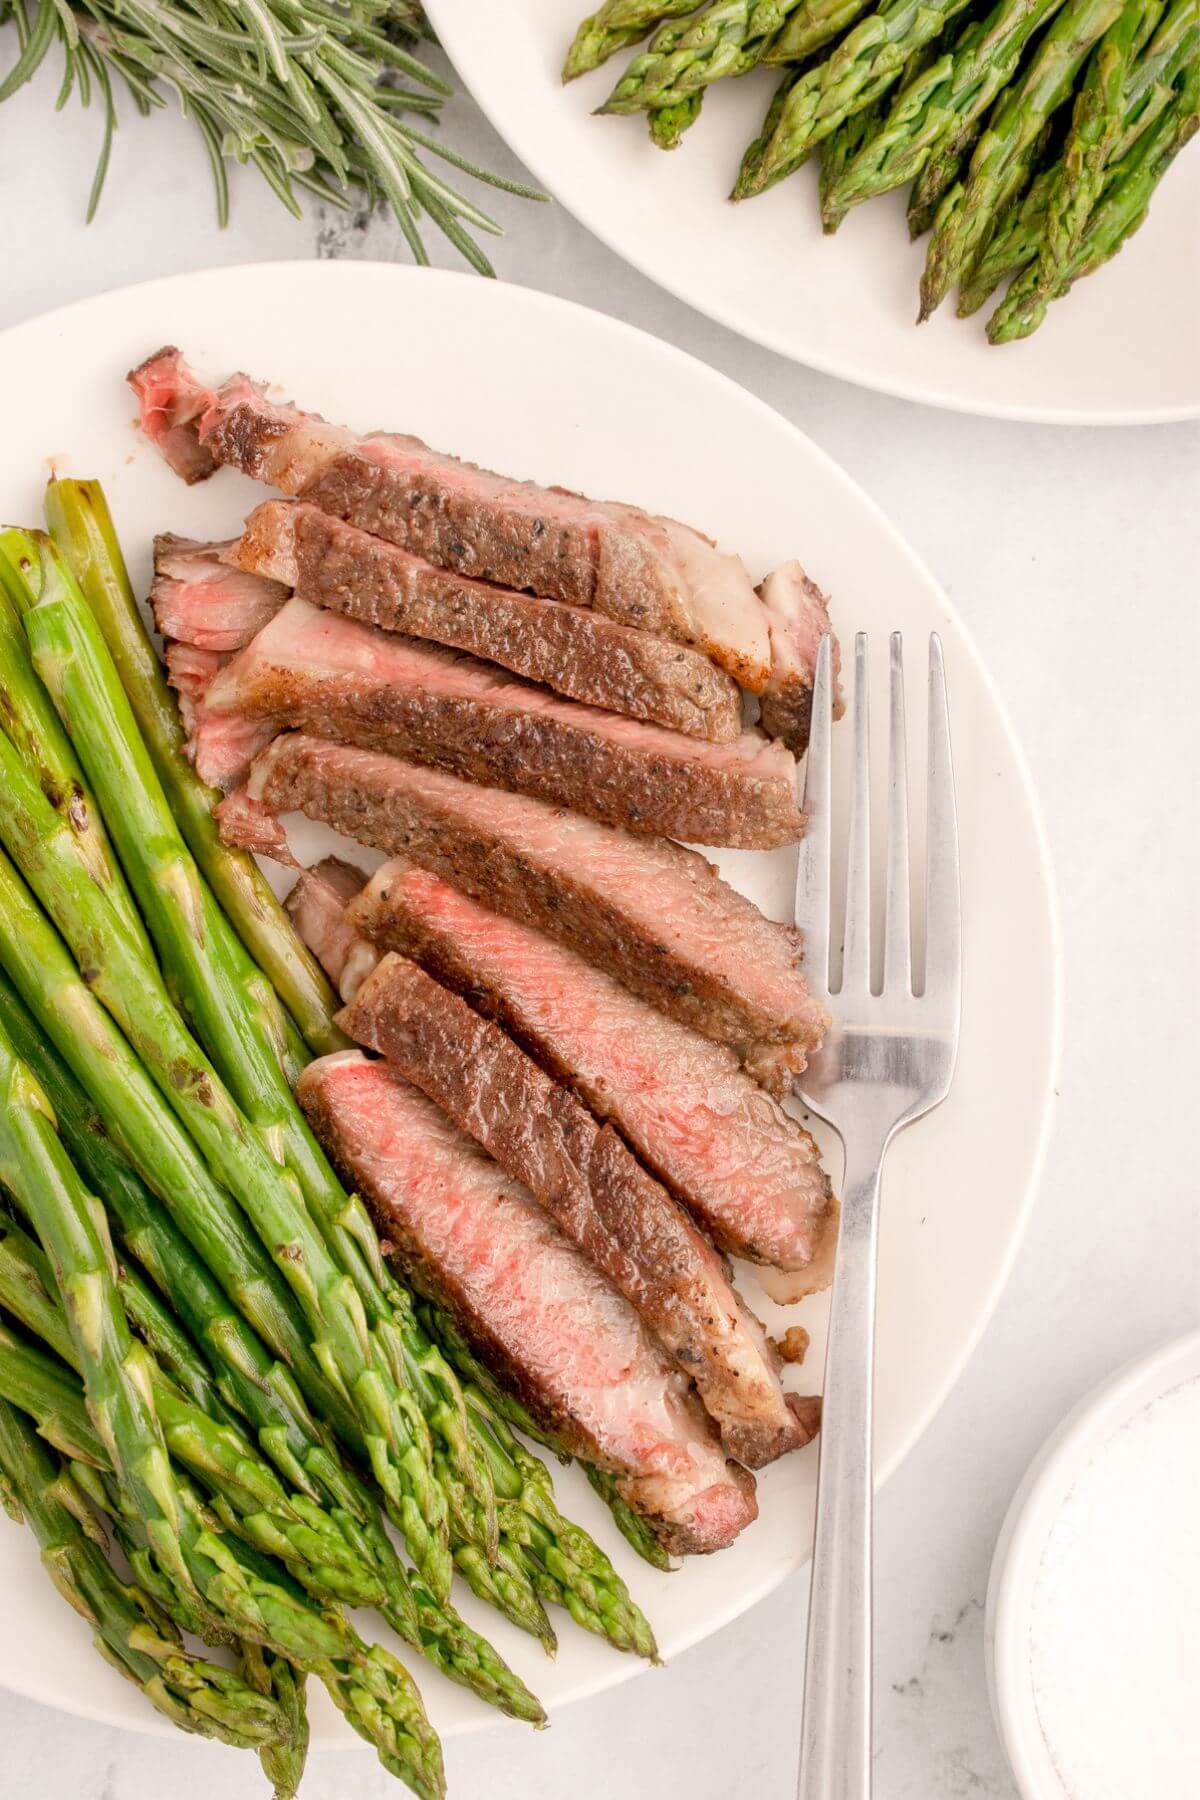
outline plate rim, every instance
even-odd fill
[[[762,327],[749,327],[718,301],[703,301],[650,265],[648,259],[622,241],[621,231],[608,227],[592,207],[565,199],[538,155],[528,155],[526,146],[513,140],[475,84],[459,68],[451,43],[462,41],[447,18],[456,18],[455,0],[425,0],[430,21],[459,81],[502,141],[560,207],[638,274],[700,316],[709,318],[738,337],[828,377],[895,399],[944,411],[997,420],[1004,423],[1106,429],[1186,423],[1200,419],[1200,396],[1179,405],[1117,410],[1089,410],[1059,406],[1008,405],[1001,401],[983,402],[858,370],[851,361],[818,353],[800,354],[781,334]]]
[[[1053,974],[1045,1087],[1041,1096],[1029,1172],[1009,1240],[960,1350],[875,1476],[876,1493],[912,1452],[962,1376],[996,1310],[1023,1243],[1042,1179],[1055,1117],[1064,1039],[1064,966],[1062,917],[1045,821],[1025,751],[993,678],[962,616],[929,567],[870,493],[804,430],[724,372],[658,335],[585,304],[518,283],[504,282],[481,291],[515,290],[524,302],[554,312],[564,309],[586,317],[612,333],[650,341],[656,353],[699,371],[699,379],[713,381],[799,441],[835,481],[847,487],[936,598],[995,710],[1030,821],[1037,850],[1037,880],[1043,902]],[[294,259],[212,266],[114,287],[65,303],[0,330],[0,357],[21,333],[59,328],[101,302],[204,281],[235,283],[247,276],[298,277],[346,284],[426,281],[474,288],[482,278],[468,272],[372,261]],[[673,1644],[672,1657],[682,1655],[741,1616],[810,1562],[807,1545],[783,1565],[766,1570],[730,1603],[697,1623]],[[0,1688],[25,1699],[108,1726],[166,1739],[175,1739],[177,1729],[148,1707],[144,1723],[118,1719],[86,1700],[65,1704],[61,1697],[3,1675]],[[552,1701],[547,1709],[552,1719],[573,1704],[633,1681],[647,1669],[616,1656],[598,1676],[583,1674],[575,1685]],[[482,1705],[442,1730],[447,1743],[500,1725],[502,1716]],[[360,1741],[332,1742],[323,1738],[312,1743],[312,1752],[371,1749]]]

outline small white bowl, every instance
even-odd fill
[[[991,1569],[985,1617],[985,1654],[990,1696],[996,1724],[1023,1800],[1070,1800],[1046,1746],[1035,1703],[1031,1672],[1030,1629],[1033,1598],[1046,1541],[1065,1501],[1087,1464],[1115,1432],[1157,1398],[1200,1374],[1200,1331],[1176,1340],[1125,1368],[1087,1396],[1054,1432],[1033,1461],[1011,1503],[1000,1534]]]

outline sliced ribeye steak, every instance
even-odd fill
[[[713,744],[557,696],[467,655],[344,618],[293,597],[225,667],[206,695],[207,710],[290,725],[365,748],[389,752],[482,784],[528,793],[629,830],[714,845],[767,849],[797,841],[804,827],[795,799],[795,760],[785,747],[749,730],[729,744]]]
[[[618,1476],[618,1489],[631,1506],[652,1521],[668,1547],[684,1554],[725,1547],[756,1514],[752,1478],[725,1458],[711,1426],[685,1379],[648,1335],[631,1306],[583,1255],[524,1188],[508,1176],[426,1098],[386,1064],[346,1051],[310,1064],[299,1079],[298,1095],[313,1128],[343,1173],[371,1207],[382,1233],[418,1287],[453,1312],[478,1352],[564,1447]]]
[[[656,1175],[686,1203],[725,1249],[766,1265],[806,1273],[815,1288],[827,1282],[836,1213],[812,1137],[743,1071],[733,1054],[645,1004],[614,979],[539,932],[489,911],[439,877],[402,859],[384,865],[348,909],[346,921],[381,945],[407,955],[503,1026],[556,1077],[574,1088],[598,1116],[612,1121]]]
[[[379,432],[364,437],[294,407],[273,402],[244,375],[236,375],[216,390],[205,390],[176,349],[168,347],[148,358],[128,377],[139,401],[142,427],[187,481],[201,479],[219,465],[229,465],[458,573],[601,611],[623,623],[697,647],[751,691],[783,697],[796,681],[806,637],[786,609],[775,611],[757,595],[739,558],[722,553],[712,541],[686,524],[621,502],[595,501],[564,489],[514,480],[431,449],[416,437]],[[785,725],[797,709],[783,704],[779,716]]]
[[[819,1401],[785,1396],[774,1353],[759,1323],[747,1312],[726,1277],[720,1258],[677,1202],[644,1170],[612,1127],[599,1124],[574,1093],[551,1077],[501,1029],[406,958],[390,953],[359,987],[355,1000],[337,1016],[343,1029],[424,1092],[548,1210],[562,1229],[625,1296],[651,1331],[692,1379],[731,1456],[756,1469],[810,1440],[819,1418]]]
[[[490,908],[551,934],[671,1015],[732,1048],[760,1079],[784,1089],[827,1029],[828,1017],[808,992],[801,970],[799,933],[766,919],[753,904],[727,885],[699,854],[665,840],[638,837],[525,796],[484,788],[400,760],[302,734],[282,734],[254,761],[244,796],[269,816],[296,809],[376,848],[407,856],[464,889]],[[229,802],[217,815],[227,831]]]
[[[257,507],[227,554],[237,567],[288,585],[303,599],[360,621],[466,651],[577,700],[718,743],[733,740],[741,731],[742,705],[736,682],[695,649],[616,622],[593,609],[542,598],[456,573],[363,531],[306,502],[274,500]]]

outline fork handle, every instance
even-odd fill
[[[816,1527],[812,1566],[797,1800],[870,1800],[872,1691],[872,1472],[873,1366],[879,1201],[885,1138],[867,1154],[848,1145],[827,1346],[819,1452]]]

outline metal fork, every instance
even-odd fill
[[[823,638],[818,657],[803,801],[809,820],[797,874],[796,921],[805,933],[809,985],[826,1003],[834,1021],[826,1043],[805,1071],[799,1090],[808,1107],[835,1127],[846,1149],[842,1204],[827,1346],[805,1681],[798,1800],[868,1800],[871,1793],[873,1368],[876,1274],[882,1163],[893,1136],[944,1100],[952,1081],[959,1036],[961,936],[957,826],[942,645],[930,635],[926,859],[926,945],[921,993],[914,993],[910,917],[909,829],[902,646],[899,632],[890,639],[889,817],[882,987],[872,993],[868,672],[866,635],[856,637],[853,718],[853,771],[841,980],[832,988],[831,873],[831,638]]]

